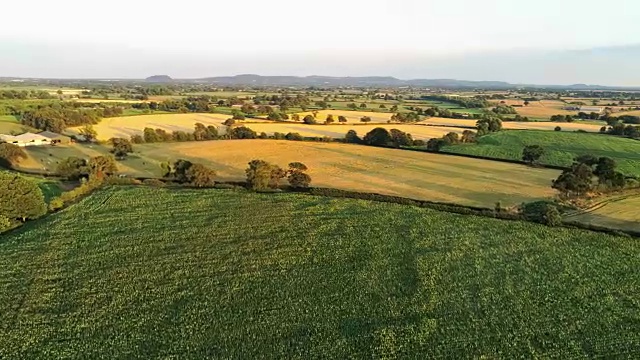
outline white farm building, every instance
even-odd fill
[[[0,134],[0,142],[4,142],[22,147],[30,146],[51,145],[51,139],[47,137],[38,134],[30,133],[24,133],[16,136]]]

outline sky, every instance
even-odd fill
[[[178,79],[253,73],[264,75],[394,76],[401,78],[453,78],[469,80],[499,80],[517,83],[555,84],[586,83],[608,85],[640,85],[640,72],[636,71],[640,53],[640,0],[609,0],[605,3],[593,0],[366,0],[254,0],[232,1],[182,0],[112,0],[95,5],[91,1],[68,0],[22,0],[3,3],[4,16],[0,23],[0,76],[70,78],[142,78],[157,74],[166,74]]]

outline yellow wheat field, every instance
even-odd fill
[[[554,115],[576,115],[578,111],[570,111],[562,109],[568,105],[562,101],[552,100],[531,101],[528,106],[524,106],[524,100],[506,99],[508,100],[493,101],[493,105],[498,105],[500,101],[504,101],[506,105],[522,105],[522,107],[515,107],[516,110],[519,115],[534,118],[549,118]]]
[[[201,123],[207,126],[212,125],[220,127],[223,122],[231,116],[220,114],[210,114],[190,113],[188,114],[160,114],[131,116],[107,118],[102,119],[100,123],[93,126],[98,135],[98,139],[104,141],[114,137],[121,137],[128,138],[133,135],[142,134],[145,127],[156,128],[160,128],[170,132],[175,131],[184,131],[193,132],[195,123]],[[77,133],[80,128],[71,128],[70,130]]]
[[[450,132],[462,133],[465,129],[454,128],[399,124],[380,124],[362,125],[358,124],[348,125],[309,125],[297,123],[282,123],[250,123],[243,125],[259,133],[264,132],[271,135],[275,132],[286,133],[292,132],[297,133],[303,136],[320,137],[328,136],[334,138],[343,138],[349,130],[354,130],[361,137],[375,128],[380,127],[388,129],[395,129],[412,134],[413,138],[425,140],[442,136]]]
[[[323,124],[329,114],[333,115],[335,122],[338,123],[338,117],[342,116],[346,117],[348,124],[357,123],[361,123],[360,118],[367,116],[371,118],[371,123],[386,123],[390,121],[392,113],[388,113],[365,111],[332,110],[322,110],[317,112],[316,121]],[[298,114],[302,120],[306,115],[313,115],[313,112],[302,112]]]
[[[553,130],[559,125],[563,131],[571,131],[582,130],[592,132],[598,132],[604,124],[600,125],[590,123],[578,122],[567,123],[545,122],[523,122],[503,121],[503,129],[511,129],[546,130]],[[433,117],[422,121],[418,124],[423,124],[443,126],[453,126],[476,127],[476,120],[437,118]]]
[[[560,173],[554,170],[533,168],[513,164],[428,153],[346,144],[264,140],[220,140],[218,141],[140,145],[135,148],[147,164],[185,159],[206,164],[215,169],[222,180],[244,180],[247,163],[254,159],[261,159],[283,166],[295,161],[300,161],[309,166],[314,185],[358,191],[374,192],[420,199],[492,207],[500,200],[505,206],[552,196],[551,181]]]

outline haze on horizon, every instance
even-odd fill
[[[637,64],[640,59],[640,3],[634,0],[609,0],[605,6],[594,1],[565,0],[561,1],[543,0],[525,4],[515,0],[350,0],[299,1],[289,0],[226,2],[222,3],[187,0],[179,2],[141,0],[137,1],[111,0],[107,6],[76,0],[25,0],[2,5],[6,15],[0,23],[0,76],[64,78],[142,78],[157,74],[166,74],[176,78],[193,78],[251,73],[266,75],[393,76],[400,78],[452,78],[466,80],[491,80],[537,84],[566,84],[581,83],[640,87],[640,75]]]

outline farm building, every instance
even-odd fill
[[[49,139],[51,144],[67,144],[71,142],[71,138],[67,136],[52,132],[47,131],[43,131],[37,134],[39,135]]]
[[[46,145],[51,144],[51,139],[44,136],[37,134],[29,133],[25,133],[20,135],[15,136],[9,135],[0,135],[0,141],[16,145],[21,147]]]

